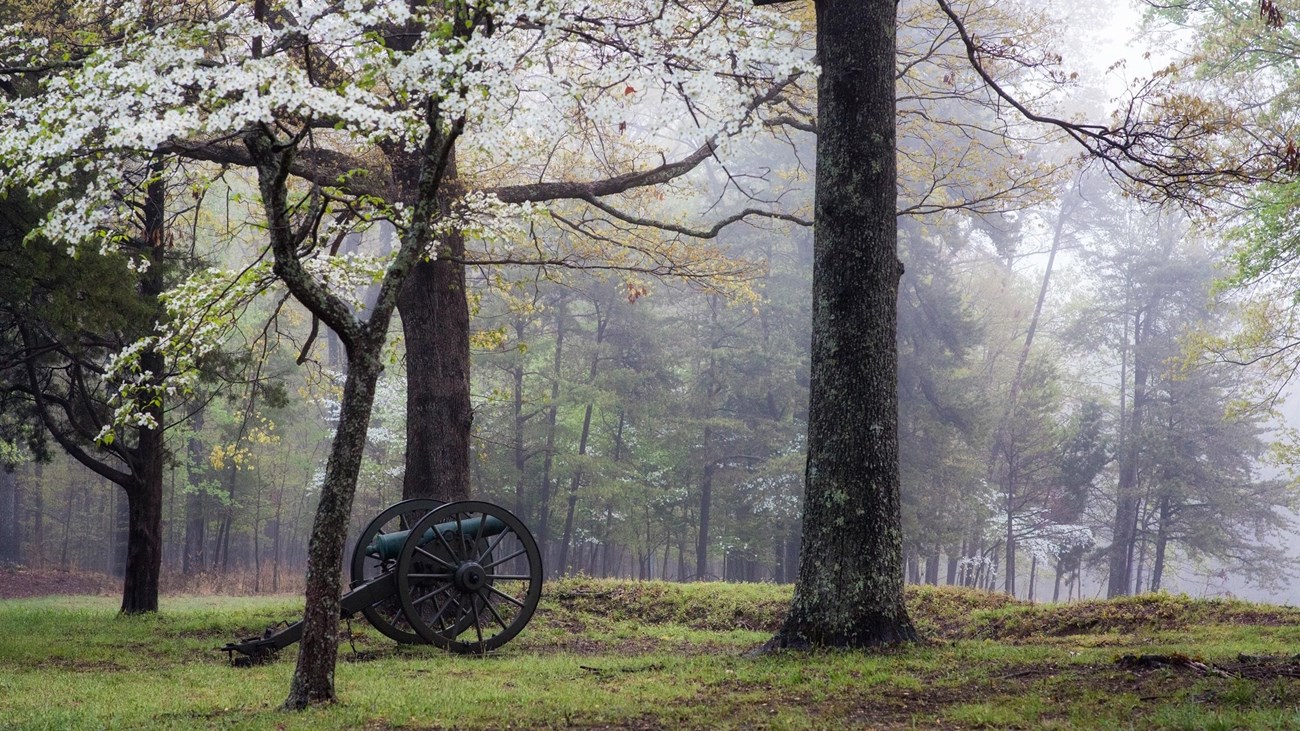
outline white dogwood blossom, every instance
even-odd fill
[[[332,153],[331,179],[314,178],[312,184],[336,189],[358,215],[342,225],[359,230],[380,217],[406,229],[412,209],[371,190],[359,194],[349,183],[356,173],[384,173],[367,169],[377,148],[419,151],[433,125],[464,124],[456,154],[463,194],[431,230],[453,226],[483,240],[518,238],[529,222],[546,213],[541,203],[508,203],[473,188],[480,183],[543,182],[576,172],[587,176],[646,170],[699,147],[762,129],[756,101],[790,79],[816,72],[798,26],[778,14],[738,0],[668,3],[651,0],[489,0],[468,5],[484,19],[465,33],[438,3],[415,8],[404,0],[270,0],[260,16],[253,2],[230,0],[165,8],[144,0],[125,0],[107,7],[91,1],[72,11],[88,20],[109,14],[104,40],[67,55],[21,25],[0,26],[0,64],[40,68],[36,90],[0,99],[0,196],[17,189],[46,202],[46,216],[32,233],[64,246],[70,253],[121,250],[134,231],[144,169],[160,160],[208,183],[220,174],[216,165],[250,166],[242,137],[260,126],[296,143],[303,156]],[[170,318],[153,335],[116,356],[109,371],[120,385],[117,425],[139,425],[143,388],[157,388],[158,375],[140,369],[140,354],[148,348],[165,354],[170,388],[190,389],[199,361],[219,346],[244,304],[272,278],[269,263],[238,272],[199,271],[165,298]],[[334,255],[318,245],[301,247],[306,271],[325,289],[346,299],[384,276],[388,260],[379,255]],[[305,198],[298,218],[311,215],[311,200]],[[325,237],[334,218],[323,216]]]

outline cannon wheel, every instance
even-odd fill
[[[351,571],[351,587],[353,588],[397,567],[397,558],[383,560],[377,555],[366,551],[376,536],[392,532],[408,530],[423,517],[444,503],[437,500],[418,498],[398,502],[378,514],[359,535],[352,554]],[[398,596],[391,596],[361,610],[366,619],[381,633],[397,642],[405,644],[426,644],[427,640],[411,630]]]
[[[450,502],[429,513],[415,525],[398,558],[397,575],[398,594],[410,627],[427,641],[445,649],[462,653],[483,653],[498,648],[517,635],[529,621],[540,600],[543,578],[541,558],[533,536],[519,519],[501,507],[481,501]],[[422,536],[435,525],[459,526],[468,522],[475,529],[450,529],[421,546]],[[482,527],[490,517],[505,527],[498,533],[483,534]]]

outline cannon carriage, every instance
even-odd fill
[[[350,563],[350,590],[339,599],[343,618],[361,613],[379,632],[402,644],[428,643],[457,653],[485,653],[500,647],[517,635],[527,625],[540,599],[543,577],[540,553],[528,528],[506,509],[483,501],[442,502],[413,498],[388,507],[369,522],[356,539]],[[261,662],[302,638],[302,621],[262,635],[230,643],[222,648],[237,665]]]

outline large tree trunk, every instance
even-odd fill
[[[817,5],[817,44],[822,66],[818,82],[818,126],[815,219],[811,379],[802,552],[794,599],[785,623],[767,647],[861,647],[916,640],[917,636],[904,605],[897,427],[896,299],[902,266],[897,256],[894,80],[896,7],[892,0],[818,0]]]
[[[242,139],[257,167],[259,187],[274,259],[274,272],[302,304],[339,334],[347,350],[348,365],[337,428],[331,448],[309,545],[303,628],[298,659],[284,708],[297,709],[334,699],[334,673],[337,651],[343,549],[379,374],[382,370],[381,355],[393,312],[409,272],[413,271],[432,240],[432,223],[438,213],[440,187],[451,149],[465,122],[461,117],[446,130],[439,122],[431,124],[420,155],[419,197],[411,211],[410,225],[403,235],[401,248],[389,265],[367,321],[358,320],[343,300],[333,295],[309,274],[298,257],[298,246],[291,217],[287,181],[295,147],[274,138],[269,127],[251,126]],[[456,32],[468,35],[468,30],[459,27]]]
[[[125,571],[121,612],[131,614],[157,611],[162,552],[162,514],[161,483],[162,467],[161,450],[159,450],[155,473],[152,469],[144,475],[140,484],[124,491],[129,513]]]
[[[406,346],[407,386],[407,438],[403,498],[425,497],[445,502],[468,499],[470,492],[470,433],[473,416],[470,400],[469,349],[469,319],[464,266],[459,260],[464,254],[464,237],[458,231],[444,238],[436,260],[419,262],[398,299]]]
[[[164,460],[163,417],[160,403],[149,407],[160,427],[139,429],[133,469],[136,479],[133,483],[123,486],[128,510],[126,557],[121,611],[125,614],[157,612],[162,553],[162,505]],[[142,355],[142,367],[162,374],[164,365],[162,356],[154,351]]]

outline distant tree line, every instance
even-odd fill
[[[1088,195],[1066,188],[1062,202],[1009,216],[951,216],[901,224],[900,247],[906,266],[898,306],[900,436],[907,580],[979,586],[1043,600],[1078,597],[1084,575],[1115,577],[1114,594],[1166,587],[1170,568],[1213,562],[1242,577],[1266,581],[1286,571],[1277,542],[1293,500],[1286,480],[1267,477],[1271,424],[1262,383],[1247,368],[1198,361],[1189,346],[1238,327],[1239,315],[1210,301],[1217,263],[1211,247],[1176,217],[1139,212],[1094,184]],[[793,581],[799,547],[808,379],[808,284],[812,252],[807,231],[736,230],[724,239],[735,258],[765,261],[766,268],[737,294],[671,282],[632,287],[622,278],[570,272],[537,279],[527,267],[468,278],[474,316],[472,481],[475,495],[514,509],[538,534],[550,573],[674,580]],[[163,561],[172,586],[203,575],[213,585],[272,592],[301,573],[342,366],[328,331],[301,368],[285,348],[261,362],[259,379],[194,402],[191,415],[167,432],[167,466],[161,492]],[[126,503],[101,475],[62,457],[43,463],[13,428],[0,493],[0,561],[121,574],[126,536]],[[400,367],[381,377],[352,520],[353,529],[403,494],[406,391]],[[1061,250],[1050,278],[1028,253],[1047,235]],[[379,233],[350,245],[381,246]]]

